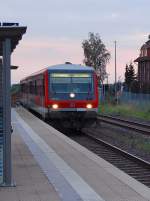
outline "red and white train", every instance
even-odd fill
[[[44,119],[48,119],[55,120],[64,126],[79,129],[88,124],[92,123],[96,120],[98,107],[98,87],[97,78],[93,68],[85,66],[77,65],[69,63],[51,66],[38,72],[31,75],[20,81],[21,87],[21,103],[28,108],[33,110],[40,114]]]

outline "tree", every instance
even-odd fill
[[[139,93],[140,91],[140,85],[139,81],[135,80],[132,82],[132,84],[130,88],[131,92],[134,93]]]
[[[84,61],[85,65],[92,66],[94,67],[99,78],[102,81],[102,83],[105,78],[106,74],[106,65],[108,62],[110,58],[110,54],[107,50],[105,46],[100,38],[99,34],[97,33],[95,34],[90,32],[89,35],[89,39],[83,41],[82,43],[82,47],[84,51],[84,57],[85,55]]]
[[[128,90],[130,90],[134,81],[136,80],[136,76],[134,68],[134,64],[133,66],[132,61],[128,66],[126,63],[125,74],[125,84]]]

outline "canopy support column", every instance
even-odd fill
[[[3,152],[4,162],[4,166],[3,181],[4,185],[9,186],[13,185],[12,184],[12,177],[11,154],[11,101],[10,90],[11,86],[10,71],[11,50],[11,39],[7,38],[3,41],[3,81],[3,94],[5,94],[5,96],[3,96],[3,120],[4,138],[4,148]]]

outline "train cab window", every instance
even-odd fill
[[[70,90],[71,84],[70,86],[71,82],[71,78],[61,78],[63,77],[59,78],[56,77],[52,78],[51,79],[51,83],[52,91],[55,92],[59,93],[64,92],[65,89],[65,92],[69,92],[71,89]]]
[[[93,88],[93,81],[91,74],[68,74],[70,73],[62,74],[58,74],[56,73],[51,75],[51,86],[52,90],[58,93],[65,92],[65,93],[70,92],[86,93],[90,90],[91,92]]]
[[[63,95],[65,99],[66,98],[68,94],[72,92],[76,93],[76,97],[77,97],[80,99],[87,97],[89,97],[89,94],[93,93],[94,89],[93,84],[93,77],[91,73],[52,73],[50,77],[50,94],[57,99],[59,99],[60,96],[62,99]]]
[[[72,82],[73,92],[87,93],[85,92],[89,91],[92,91],[93,85],[92,78],[90,77],[84,78],[78,77],[80,78],[72,78]]]

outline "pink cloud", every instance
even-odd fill
[[[82,63],[83,57],[83,51],[81,47],[81,42],[77,40],[61,39],[60,40],[56,39],[51,40],[49,39],[40,40],[38,39],[29,40],[29,39],[25,41],[21,41],[21,43],[17,47],[14,52],[12,56],[12,64],[20,66],[19,67],[19,69],[15,71],[12,71],[12,83],[17,82],[21,79],[30,74],[48,66],[57,64],[62,63],[66,62],[64,61],[69,61],[73,63]]]
[[[131,62],[133,62],[139,55],[139,50],[130,49],[130,48],[123,49],[119,48],[117,51],[116,57],[117,65],[117,80],[120,76],[122,79],[123,82],[124,80],[125,66]],[[109,75],[109,81],[110,83],[114,83],[115,71],[115,67],[114,50],[111,51],[112,55],[110,62],[107,66],[107,71]],[[135,63],[135,69],[137,72],[137,68]]]
[[[48,66],[63,63],[66,61],[69,61],[73,63],[83,64],[83,58],[84,58],[82,46],[82,41],[78,40],[64,39],[66,38],[58,39],[43,39],[35,38],[31,40],[30,39],[22,40],[15,50],[12,56],[12,64],[20,66],[19,67],[19,69],[15,71],[12,71],[12,82],[14,83],[18,82],[23,78],[30,74]],[[127,62],[128,64],[131,60],[133,61],[138,57],[139,53],[139,49],[129,48],[125,48],[117,47],[117,78],[121,76],[123,81],[124,80],[124,76],[125,66]],[[109,82],[112,83],[114,82],[114,48],[108,48],[110,47],[106,48],[109,50],[111,54],[111,58],[110,62],[107,66],[107,71],[109,75]]]

